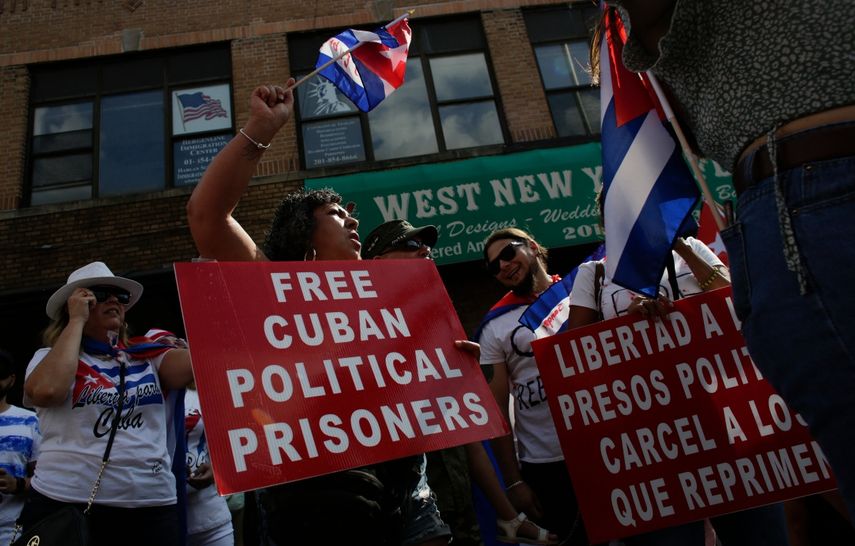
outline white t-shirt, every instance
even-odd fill
[[[38,420],[34,412],[15,406],[11,406],[0,414],[0,466],[7,474],[20,478],[26,477],[28,464],[35,462],[39,454],[40,437]],[[4,545],[10,542],[16,521],[23,507],[25,496],[17,494],[0,494],[0,544]]]
[[[219,527],[224,524],[231,521],[231,515],[225,498],[218,495],[214,484],[200,490],[187,484],[187,528],[189,534],[195,534]],[[186,455],[186,464],[188,468],[188,475],[194,471],[203,463],[210,463],[208,448],[200,407],[198,392],[187,388],[184,401],[185,413]]]
[[[514,435],[517,441],[518,456],[519,460],[531,463],[545,463],[563,460],[558,438],[551,416],[539,371],[532,353],[531,343],[535,338],[534,333],[519,323],[519,318],[526,309],[526,306],[520,306],[490,321],[484,328],[480,337],[481,353],[480,361],[481,365],[507,364],[510,390],[514,401]]]
[[[595,310],[601,309],[605,320],[626,314],[629,305],[639,294],[613,283],[609,277],[604,277],[600,295],[600,305],[595,300],[595,270],[597,261],[591,261],[580,265],[572,290],[569,301],[570,305],[583,307]],[[702,293],[702,290],[687,264],[676,252],[672,252],[675,264],[675,270],[680,298]],[[703,243],[696,239],[689,237],[685,239],[697,256],[710,265],[724,267],[720,259]],[[666,270],[660,282],[659,293],[673,301],[674,299]],[[601,259],[600,263],[606,264]]]
[[[42,435],[40,455],[31,486],[42,494],[59,501],[79,503],[86,502],[97,475],[108,439],[117,400],[120,364],[116,359],[102,359],[81,352],[74,381],[64,402],[57,407],[36,408]],[[131,360],[127,368],[125,405],[107,466],[103,475],[95,503],[128,508],[176,504],[175,480],[171,472],[171,458],[167,450],[164,399],[158,376],[158,370],[164,355],[162,354],[147,360]],[[27,378],[49,352],[47,348],[37,350],[27,368]]]

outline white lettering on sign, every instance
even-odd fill
[[[406,220],[410,218],[410,202],[414,200],[416,210],[414,216],[418,218],[428,218],[438,215],[451,215],[459,213],[462,202],[466,211],[475,211],[480,210],[475,197],[481,193],[480,183],[474,182],[438,188],[435,197],[431,189],[426,189],[387,195],[376,196],[372,198],[385,222],[397,219]],[[439,206],[434,205],[434,199],[440,202]]]
[[[329,413],[312,420],[308,418],[299,418],[296,423],[282,422],[266,423],[262,428],[263,433],[260,438],[251,428],[241,428],[228,431],[234,467],[237,472],[246,472],[252,465],[247,462],[252,455],[257,464],[265,466],[282,464],[321,457],[325,454],[338,454],[347,451],[354,442],[364,447],[375,447],[385,439],[395,442],[414,438],[418,435],[427,436],[487,424],[487,412],[476,393],[465,392],[460,399],[453,396],[440,396],[434,399],[414,400],[393,405],[385,404],[372,408],[357,408],[344,415]]]
[[[734,499],[734,489],[740,489],[739,493],[749,497],[779,491],[800,485],[813,483],[822,478],[827,479],[831,475],[827,460],[816,442],[812,441],[808,444],[804,443],[756,454],[751,458],[745,457],[708,466],[678,474],[678,480],[685,500],[690,510],[700,509],[721,504]]]
[[[624,325],[611,329],[602,330],[595,335],[586,335],[576,339],[570,339],[567,345],[556,343],[553,347],[563,378],[599,369],[605,364],[610,366],[627,362],[689,345],[693,339],[685,315],[675,310],[662,320],[641,320],[629,325]]]
[[[374,289],[367,270],[352,270],[347,272],[343,271],[327,271],[322,273],[308,272],[297,272],[298,285],[303,301],[351,300],[355,297],[359,299],[372,299],[378,297]],[[294,287],[291,281],[291,274],[287,272],[275,272],[270,274],[277,302],[282,303],[287,302],[287,294],[294,291]]]
[[[288,349],[293,345],[294,337],[286,332],[292,332],[305,346],[316,347],[326,343],[345,344],[357,340],[361,341],[395,339],[401,337],[411,337],[410,330],[401,308],[388,309],[382,308],[374,312],[364,309],[357,310],[355,317],[343,312],[336,311],[321,313],[296,314],[291,317],[291,321],[279,315],[272,315],[266,318],[263,324],[264,335],[270,345],[277,349]]]
[[[245,397],[252,394],[262,395],[273,402],[284,403],[297,396],[307,399],[330,395],[363,391],[369,388],[383,388],[392,383],[402,385],[459,379],[463,377],[463,371],[451,365],[443,350],[437,347],[431,352],[418,348],[406,356],[398,352],[392,352],[380,357],[376,355],[348,356],[323,360],[323,373],[310,374],[304,362],[269,364],[261,369],[260,391],[254,376],[250,370],[242,368],[226,370],[233,407],[238,408],[245,406]],[[368,370],[364,365],[368,361]]]

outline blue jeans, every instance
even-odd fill
[[[831,465],[851,516],[855,519],[855,292],[850,285],[855,279],[855,156],[802,165],[779,175],[808,282],[808,293],[801,296],[795,275],[786,268],[774,197],[774,181],[771,177],[747,189],[738,199],[738,222],[721,233],[729,255],[736,311],[743,323],[743,331],[751,356],[765,376],[792,408],[804,417],[813,436],[821,446]],[[749,157],[742,167],[750,169],[753,158]]]

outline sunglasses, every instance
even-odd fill
[[[119,304],[127,305],[130,301],[131,295],[129,291],[115,286],[96,286],[89,288],[98,303],[102,303],[108,300],[111,296],[115,296]]]
[[[391,251],[395,250],[402,251],[417,251],[423,248],[431,249],[429,245],[419,240],[413,239],[409,239],[391,246],[389,250]]]
[[[501,261],[511,261],[516,256],[517,248],[526,244],[522,241],[513,241],[505,246],[493,260],[485,262],[487,270],[492,276],[496,276],[499,272],[501,267]]]

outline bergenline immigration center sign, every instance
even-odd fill
[[[268,486],[507,434],[508,430],[474,357],[455,348],[454,340],[467,339],[433,263],[421,259],[335,262],[177,263],[175,267],[180,298],[218,490],[224,494]]]
[[[601,542],[836,488],[828,463],[799,415],[792,412],[756,369],[740,335],[728,287],[677,301],[673,312],[663,319],[649,320],[632,314],[539,340],[532,343],[552,414],[591,542]]]

